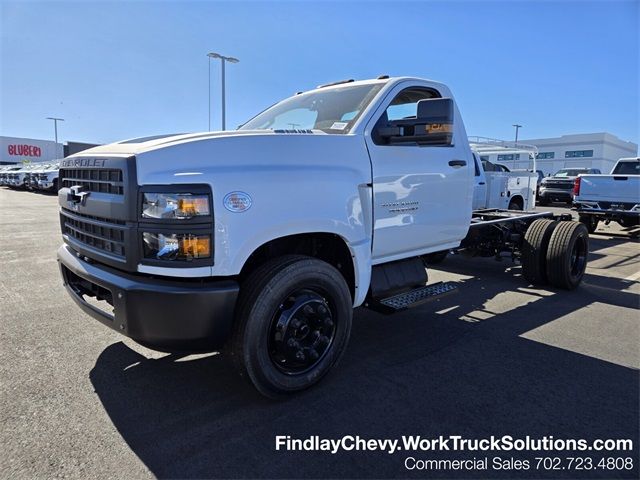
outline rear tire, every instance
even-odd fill
[[[276,398],[309,388],[323,378],[342,357],[350,335],[352,319],[352,298],[346,282],[338,270],[326,262],[314,258],[297,255],[288,255],[270,261],[256,270],[243,282],[238,303],[236,319],[230,347],[232,358],[241,375],[248,377],[259,392],[267,397]]]
[[[599,221],[596,217],[589,215],[579,215],[579,221],[585,225],[587,229],[590,234],[595,232],[598,226]]]
[[[562,221],[552,233],[547,252],[547,271],[549,282],[555,287],[570,290],[574,289],[580,284],[586,269],[588,253],[588,229],[583,223],[570,221]]]
[[[521,256],[522,270],[523,277],[532,284],[537,285],[542,285],[547,283],[547,251],[550,239],[554,230],[557,226],[559,222],[547,219],[539,219],[532,222],[525,233]]]

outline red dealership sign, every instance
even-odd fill
[[[11,156],[22,156],[37,157],[41,157],[41,148],[36,146],[25,144],[8,144],[8,154]]]

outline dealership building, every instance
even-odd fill
[[[573,134],[552,138],[530,139],[521,139],[518,143],[536,146],[538,151],[536,168],[543,171],[546,176],[564,168],[597,168],[603,173],[609,173],[619,158],[634,157],[638,156],[638,145],[631,142],[624,141],[609,133],[589,133],[587,134]],[[526,169],[531,168],[531,164],[526,153],[508,153],[494,154],[487,157],[492,162],[502,164],[512,169]]]
[[[0,136],[0,165],[4,165],[17,164],[25,162],[36,163],[53,161],[95,146],[97,145],[78,142],[68,142],[64,144],[49,140],[36,139],[16,137]]]

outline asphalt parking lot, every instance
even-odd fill
[[[590,239],[590,265],[583,285],[574,292],[530,289],[510,260],[449,258],[431,274],[431,280],[458,280],[460,293],[403,313],[388,317],[362,309],[356,311],[350,345],[341,366],[316,388],[281,403],[264,399],[234,374],[219,355],[180,357],[145,350],[84,315],[64,292],[54,256],[60,242],[56,197],[0,188],[0,417],[0,462],[3,478],[285,477],[290,478],[487,477],[487,472],[407,472],[402,454],[349,452],[337,454],[275,451],[275,435],[339,437],[347,434],[387,439],[404,435],[436,436],[454,434],[475,438],[497,435],[634,439],[634,451],[614,455],[635,458],[634,471],[566,471],[492,472],[497,477],[638,478],[640,331],[640,248],[631,233],[613,224],[601,227]],[[463,457],[453,452],[445,458]]]

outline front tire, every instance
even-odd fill
[[[342,357],[350,335],[352,320],[352,299],[348,286],[339,271],[324,261],[309,257],[290,255],[271,260],[259,268],[243,282],[239,298],[234,331],[231,342],[231,353],[234,363],[242,376],[247,376],[259,392],[268,397],[275,398],[306,389],[321,380]]]

